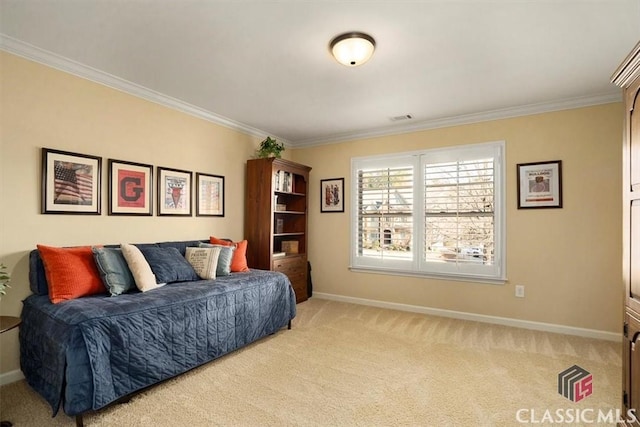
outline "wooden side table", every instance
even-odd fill
[[[9,316],[0,316],[0,334],[4,333],[19,326],[21,324],[21,320],[19,317]],[[11,427],[12,423],[8,421],[0,421],[0,427]]]
[[[0,316],[0,334],[1,334],[17,327],[21,324],[21,320],[19,317],[9,316]]]

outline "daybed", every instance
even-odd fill
[[[82,425],[82,413],[99,409],[152,385],[185,372],[277,331],[290,324],[296,313],[295,295],[287,277],[281,273],[254,269],[210,280],[171,283],[148,292],[130,292],[115,297],[105,294],[93,295],[53,304],[49,298],[45,271],[38,249],[30,253],[30,286],[33,294],[24,300],[19,338],[21,368],[28,383],[50,403],[54,417],[61,406],[67,415],[76,416],[76,423]],[[152,243],[159,247],[175,247],[184,255],[186,246],[197,246],[201,241]]]

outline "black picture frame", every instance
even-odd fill
[[[547,161],[517,164],[517,191],[518,209],[537,209],[562,208],[563,204],[562,179],[562,160]]]
[[[344,178],[332,178],[328,179],[322,179],[320,182],[320,201],[321,213],[339,213],[344,212]]]
[[[153,167],[152,165],[113,159],[108,159],[108,173],[109,215],[153,216]]]
[[[41,214],[68,214],[101,215],[101,192],[102,158],[96,156],[46,148],[42,148],[41,197]]]
[[[157,206],[157,216],[192,216],[192,172],[184,170],[161,167],[157,167]]]
[[[225,217],[225,177],[220,175],[216,175],[204,173],[196,172],[196,216]]]

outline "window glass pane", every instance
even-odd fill
[[[367,257],[407,259],[412,259],[413,229],[413,167],[395,167],[382,169],[360,170],[358,174],[358,209],[359,213],[358,232],[358,255]]]
[[[494,161],[490,158],[482,159],[432,164],[425,164],[424,169],[425,237],[424,260],[428,262],[442,262],[460,264],[494,264]]]
[[[425,261],[432,262],[445,262],[467,264],[471,263],[478,264],[494,264],[494,240],[493,236],[494,224],[493,216],[485,217],[481,216],[469,217],[441,217],[425,216]]]

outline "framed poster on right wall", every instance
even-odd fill
[[[517,167],[518,209],[555,208],[562,208],[562,163],[559,159],[554,161],[539,162],[518,164]]]

